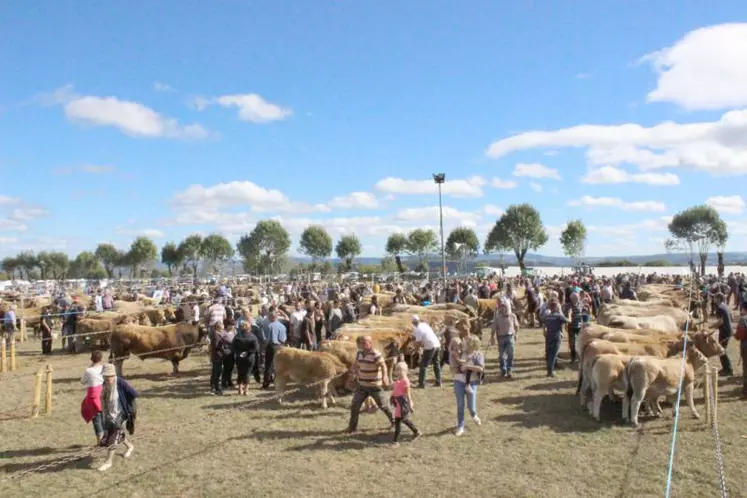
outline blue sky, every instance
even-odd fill
[[[23,249],[81,251],[106,240],[124,248],[139,234],[151,235],[159,245],[195,233],[221,232],[234,241],[262,218],[279,218],[295,238],[310,223],[323,223],[335,238],[352,231],[360,235],[366,256],[381,255],[388,233],[425,226],[437,227],[437,199],[430,174],[446,172],[445,226],[473,226],[482,239],[507,205],[528,201],[538,208],[552,237],[541,253],[559,255],[558,232],[569,219],[582,218],[590,230],[587,254],[597,256],[662,252],[668,217],[693,204],[708,202],[718,208],[732,229],[728,250],[742,250],[747,233],[740,187],[747,165],[747,27],[746,7],[743,2],[468,2],[217,1],[101,2],[79,0],[73,3],[7,1],[0,5],[0,168],[5,179],[0,194],[0,253],[11,254]]]

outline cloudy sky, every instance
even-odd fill
[[[438,225],[438,196],[430,175],[445,172],[444,213],[446,230],[462,225],[475,228],[482,240],[507,205],[529,201],[538,208],[552,238],[539,252],[559,256],[558,232],[569,219],[582,218],[589,230],[588,256],[661,253],[670,216],[693,204],[708,203],[718,209],[732,230],[728,250],[744,250],[747,237],[743,188],[747,167],[747,26],[743,1],[632,2],[558,2],[430,1],[209,2],[193,0],[110,2],[45,2],[43,9],[23,0],[10,0],[0,8],[0,254],[11,254],[23,249],[81,251],[105,240],[125,248],[136,235],[150,235],[159,245],[194,233],[222,232],[234,242],[260,219],[278,218],[292,234],[296,252],[299,233],[312,222],[324,225],[336,237],[353,231],[362,239],[365,256],[380,256],[389,233]]]

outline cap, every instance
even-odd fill
[[[419,321],[419,316],[417,315],[412,315],[412,318],[411,318],[413,322],[419,322],[420,320]]]
[[[109,377],[116,376],[116,370],[114,364],[108,363],[103,366],[102,375],[105,377]]]

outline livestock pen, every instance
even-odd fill
[[[644,420],[640,430],[619,424],[619,406],[604,404],[602,424],[590,418],[575,397],[576,371],[566,367],[553,380],[545,377],[543,337],[538,328],[520,332],[513,380],[499,380],[495,347],[488,349],[486,384],[479,388],[478,406],[483,423],[480,427],[468,424],[464,437],[454,437],[455,403],[448,373],[443,387],[414,391],[415,420],[425,435],[417,441],[392,448],[389,424],[381,413],[361,415],[359,435],[345,435],[350,397],[339,397],[337,406],[321,410],[311,390],[288,396],[280,407],[271,393],[250,385],[250,396],[208,396],[209,365],[206,355],[196,352],[183,362],[181,376],[171,376],[169,362],[129,360],[125,376],[140,393],[134,455],[128,461],[118,457],[111,472],[103,474],[94,471],[102,452],[90,454],[94,431],[80,419],[80,404],[84,391],[78,380],[87,365],[87,355],[38,355],[39,345],[35,340],[19,345],[19,365],[14,377],[0,378],[0,412],[28,405],[31,384],[18,375],[34,375],[41,363],[51,363],[55,371],[55,409],[49,417],[0,420],[0,496],[110,496],[352,496],[365,491],[366,496],[391,496],[393,487],[403,497],[469,495],[566,497],[571,496],[621,497],[662,496],[665,488],[672,423],[671,409],[660,419]],[[673,477],[673,496],[710,497],[719,493],[715,449],[709,424],[691,419],[686,412],[681,415]],[[729,496],[747,496],[747,469],[743,463],[747,417],[738,379],[721,380],[718,417]],[[702,390],[697,391],[696,404],[703,406]]]

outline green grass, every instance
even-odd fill
[[[208,363],[205,354],[195,354],[182,364],[183,376],[172,379],[170,363],[159,360],[125,362],[125,375],[141,394],[134,455],[127,461],[118,455],[111,470],[103,474],[93,470],[103,460],[100,455],[0,483],[2,498],[45,496],[299,496],[303,497],[338,496],[401,497],[446,496],[642,497],[664,495],[673,415],[669,408],[662,419],[644,420],[640,431],[619,424],[619,406],[604,404],[604,423],[598,423],[580,408],[575,392],[576,372],[565,367],[554,380],[544,377],[542,333],[527,329],[518,338],[515,378],[509,381],[498,380],[496,348],[489,350],[486,385],[479,389],[478,408],[484,424],[477,428],[468,417],[466,433],[460,439],[453,436],[456,403],[448,380],[443,387],[413,391],[417,410],[412,418],[426,435],[411,444],[409,430],[403,427],[402,445],[393,448],[389,424],[381,413],[361,414],[359,435],[345,436],[350,396],[338,397],[338,405],[323,412],[309,393],[290,396],[284,406],[262,400],[270,395],[253,385],[249,396],[208,396]],[[37,342],[19,346],[19,374],[33,373],[47,359],[55,368],[55,393],[53,415],[0,421],[0,477],[47,463],[89,447],[94,438],[92,428],[81,420],[79,407],[84,391],[78,380],[87,365],[87,355],[70,356],[57,353],[51,358],[39,358]],[[711,497],[719,494],[714,443],[709,425],[692,418],[683,404],[677,446],[672,496]],[[747,496],[747,411],[740,397],[741,378],[721,381],[719,422],[730,497]],[[27,412],[32,396],[33,375],[0,382],[0,413],[22,408]],[[701,389],[695,402],[705,418]],[[736,364],[737,350],[733,343],[729,351]]]

